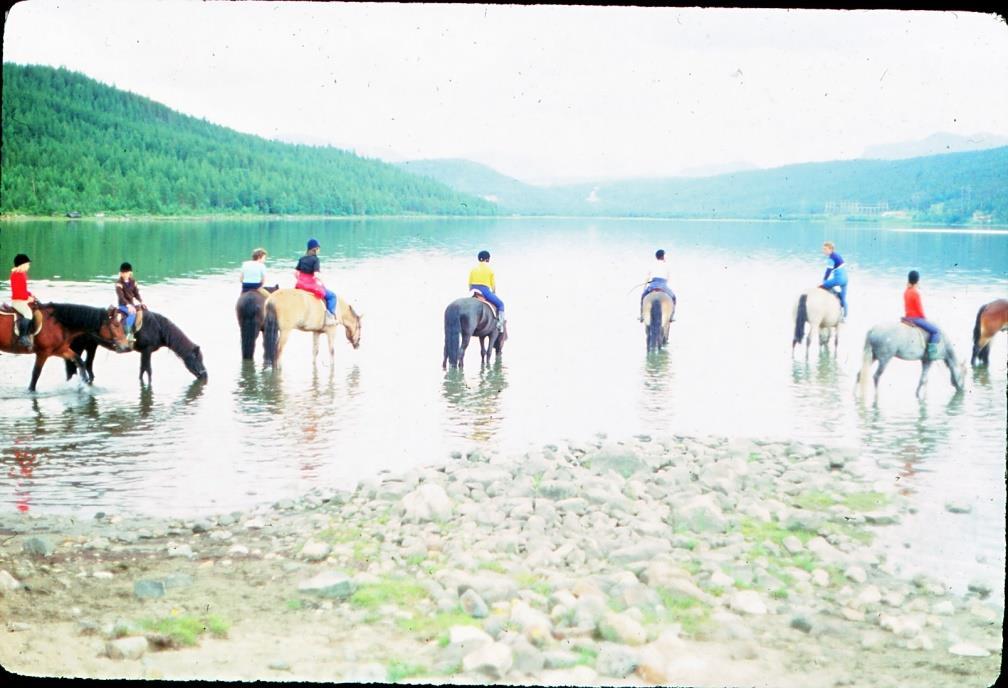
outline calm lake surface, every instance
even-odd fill
[[[303,493],[314,486],[352,487],[358,479],[448,460],[451,452],[485,445],[516,452],[562,439],[626,438],[634,434],[702,434],[794,440],[860,448],[860,467],[909,494],[918,513],[881,534],[908,565],[942,575],[958,590],[975,574],[996,580],[1005,559],[1006,335],[994,339],[990,370],[968,371],[966,393],[954,396],[944,364],[933,367],[923,403],[913,397],[920,365],[895,360],[882,378],[878,399],[859,400],[852,394],[865,333],[872,324],[900,318],[906,272],[919,269],[925,312],[949,333],[961,359],[969,361],[973,322],[979,305],[1008,294],[1008,232],[882,229],[870,225],[577,219],[403,220],[194,221],[155,223],[5,223],[0,229],[0,256],[26,252],[32,257],[31,288],[43,301],[113,304],[118,264],[130,260],[150,308],[169,317],[202,347],[210,383],[196,383],[169,349],[154,354],[152,390],[138,385],[139,355],[98,351],[93,388],[65,382],[62,361],[48,362],[35,395],[27,393],[33,357],[0,355],[0,518],[15,511],[181,515],[220,513]],[[234,308],[239,289],[238,266],[257,245],[268,249],[269,283],[293,286],[293,265],[312,235],[321,241],[324,281],[364,315],[362,345],[356,352],[340,335],[333,366],[324,350],[313,368],[310,334],[293,333],[279,374],[261,368],[261,345],[252,364],[242,364]],[[481,248],[490,249],[500,294],[507,304],[510,336],[501,365],[480,371],[477,342],[470,345],[463,374],[442,372],[443,308],[465,292],[467,274]],[[825,267],[820,245],[831,238],[849,265],[849,314],[837,356],[791,354],[792,309],[800,291],[819,282]],[[648,357],[637,310],[640,287],[657,247],[667,249],[679,308],[667,351]],[[951,514],[944,507],[949,500],[970,505],[971,514]]]

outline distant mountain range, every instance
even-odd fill
[[[501,213],[534,214],[639,216],[703,218],[790,218],[816,216],[836,216],[845,218],[888,217],[941,223],[992,222],[1008,224],[1008,146],[993,149],[892,160],[869,159],[797,164],[771,169],[746,170],[706,177],[686,178],[633,179],[544,187],[526,184],[483,165],[467,160],[427,160],[398,163],[403,169],[435,179],[460,192],[481,197],[498,205]]]
[[[1008,145],[1008,137],[982,133],[968,136],[939,132],[918,141],[904,142],[877,145],[866,148],[861,159],[884,159],[891,160],[927,156],[938,154],[984,150]]]

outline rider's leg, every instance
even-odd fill
[[[938,328],[924,318],[912,318],[911,320],[922,329],[928,332],[929,336],[926,353],[927,358],[933,360],[938,357],[938,351],[937,346],[940,340],[940,334]]]
[[[325,294],[326,307],[329,313],[336,315],[336,308],[337,298],[335,293],[330,290],[326,289]]]
[[[33,344],[32,335],[33,314],[27,301],[21,300],[15,300],[10,303],[15,311],[19,314],[20,318],[16,318],[15,329],[19,336],[19,343],[24,347],[31,348]]]

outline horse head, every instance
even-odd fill
[[[358,349],[360,344],[362,325],[361,327],[362,314],[358,314],[354,311],[353,307],[348,304],[348,308],[349,314],[353,317],[344,319],[345,333],[348,341],[350,342],[354,349]]]
[[[951,381],[958,392],[964,391],[967,362],[959,363],[950,342],[946,338],[945,343],[945,361],[950,371]]]
[[[198,379],[204,382],[208,381],[208,374],[203,362],[201,350],[199,346],[195,346],[191,351],[182,358],[185,367]]]
[[[130,351],[131,347],[126,338],[125,327],[125,315],[115,306],[110,306],[106,311],[101,324],[97,332],[97,337],[111,343],[118,353]]]

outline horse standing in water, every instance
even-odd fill
[[[268,296],[262,293],[263,288],[272,293],[278,289],[275,287],[266,287],[257,289],[253,289],[242,293],[237,300],[235,309],[241,335],[242,360],[251,360],[254,356],[255,344],[259,334],[264,329],[265,315],[265,303]]]
[[[34,337],[33,349],[29,350],[17,343],[17,337],[14,333],[13,317],[10,318],[10,326],[0,317],[0,351],[16,354],[35,354],[36,359],[28,391],[34,392],[44,363],[50,356],[59,356],[74,366],[84,381],[90,384],[92,380],[78,353],[71,348],[71,341],[80,334],[90,334],[119,353],[130,350],[123,327],[123,316],[115,306],[105,309],[73,304],[49,303],[40,305],[35,309],[43,315],[42,323]],[[5,311],[1,315],[8,315]]]
[[[357,314],[345,299],[339,298],[337,302],[337,321],[326,327],[324,302],[311,293],[300,289],[278,289],[266,301],[264,327],[264,363],[275,368],[280,368],[280,358],[291,331],[295,329],[313,333],[313,364],[317,357],[319,346],[319,337],[323,332],[327,335],[331,362],[335,361],[334,338],[336,327],[342,324],[348,341],[356,350],[360,345],[362,315]]]
[[[885,368],[893,357],[911,361],[920,360],[922,364],[922,370],[916,393],[919,399],[922,394],[932,360],[925,357],[928,335],[919,327],[902,322],[893,324],[880,324],[871,328],[866,336],[863,354],[863,364],[856,378],[862,393],[866,392],[871,366],[877,359],[878,366],[873,376],[876,392],[879,379]],[[934,360],[944,360],[950,372],[951,382],[959,393],[964,389],[965,362],[959,364],[950,341],[945,334],[939,330],[938,357]]]
[[[676,308],[676,302],[663,291],[655,290],[647,294],[643,299],[644,324],[646,338],[647,352],[657,351],[667,344],[671,321]]]
[[[842,310],[839,300],[833,293],[818,287],[814,287],[801,294],[793,312],[793,317],[795,321],[795,329],[792,346],[792,356],[796,345],[805,339],[806,345],[806,359],[808,356],[813,332],[818,332],[820,347],[828,345],[832,329],[834,341],[834,353],[838,345],[839,327],[842,315]],[[808,336],[804,335],[806,321],[809,325]]]
[[[490,363],[490,350],[495,351],[499,361],[504,341],[507,339],[507,328],[502,333],[498,328],[498,319],[492,307],[482,299],[471,296],[457,299],[448,305],[444,314],[444,324],[445,338],[442,368],[462,368],[465,351],[471,338],[476,335],[480,339],[481,365]]]
[[[977,313],[975,326],[973,332],[973,347],[971,359],[971,365],[976,366],[978,362],[985,366],[989,365],[990,341],[998,332],[1008,330],[1008,299],[998,299],[982,306]]]
[[[208,378],[200,347],[194,343],[168,318],[157,313],[147,311],[138,323],[143,323],[134,330],[134,340],[133,349],[141,354],[140,373],[139,377],[142,385],[145,372],[148,386],[152,383],[151,354],[165,345],[180,358],[187,369],[198,379],[205,382]],[[110,347],[90,334],[77,336],[71,343],[71,347],[78,355],[87,352],[85,364],[90,380],[94,380],[93,367],[97,346]],[[75,369],[67,360],[66,367],[67,381],[73,376]]]

